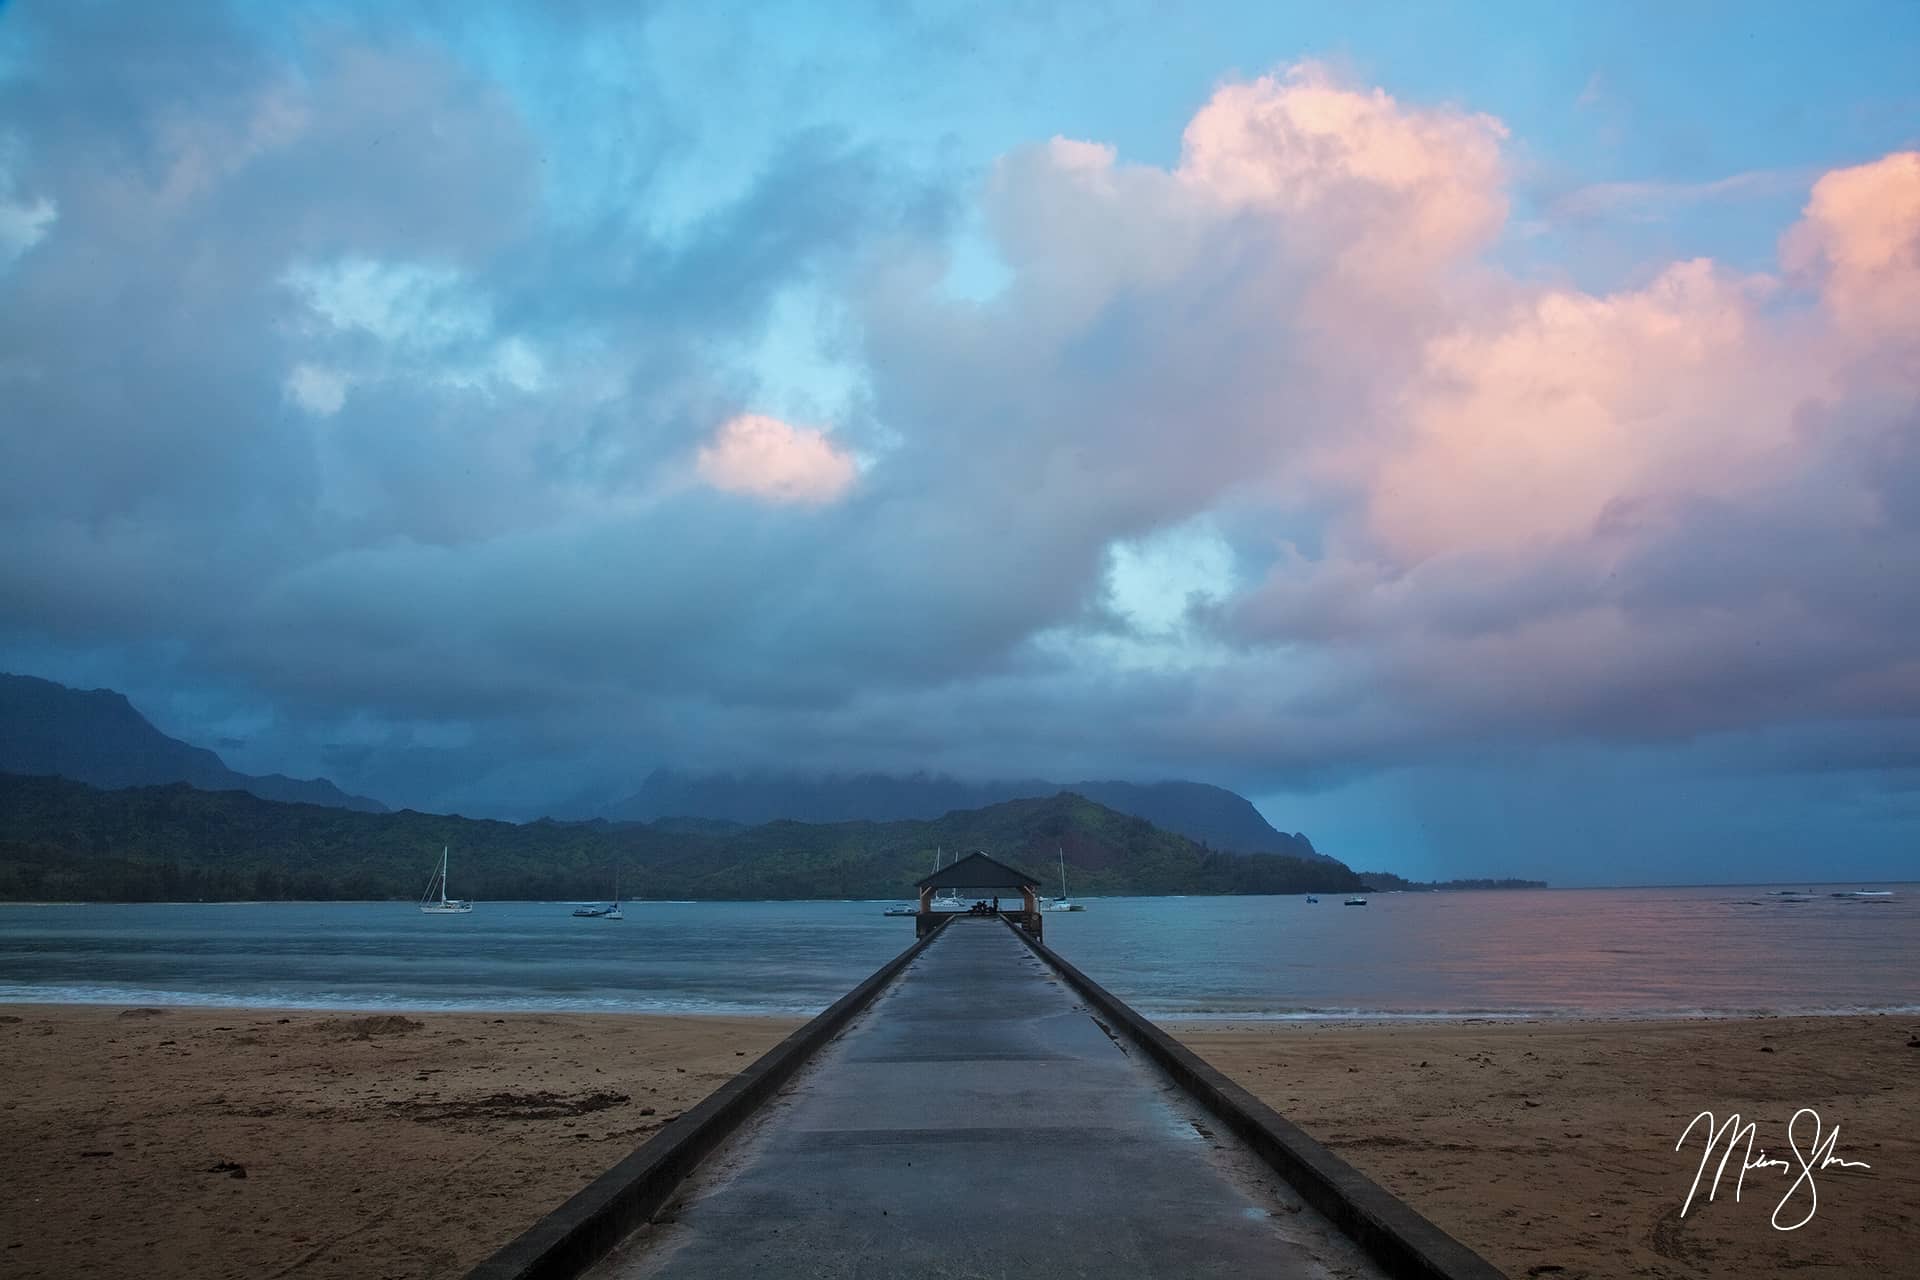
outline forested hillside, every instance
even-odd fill
[[[107,791],[56,778],[0,775],[0,898],[15,900],[370,899],[417,897],[442,846],[451,846],[453,895],[489,899],[563,899],[607,896],[617,867],[628,895],[661,898],[872,898],[908,896],[913,881],[931,870],[936,853],[983,849],[1054,884],[1063,854],[1072,894],[1277,893],[1359,888],[1362,880],[1333,860],[1222,853],[1070,793],[950,813],[932,821],[767,824],[732,830],[721,824],[500,822],[406,811],[382,814],[268,801],[240,792],[207,792],[180,785]]]

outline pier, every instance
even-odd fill
[[[1492,1280],[1493,1268],[1177,1047],[1012,921],[991,914],[948,916],[879,974],[473,1273],[473,1280],[700,1278],[743,1275],[1423,1277]]]

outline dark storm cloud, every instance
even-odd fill
[[[498,718],[556,700],[598,698],[609,681],[636,698],[692,683],[767,691],[750,648],[769,643],[752,602],[819,553],[787,528],[744,525],[712,494],[652,492],[660,459],[688,449],[748,388],[713,367],[715,350],[753,333],[774,294],[885,219],[940,217],[937,198],[880,190],[880,165],[819,132],[797,135],[747,192],[667,243],[613,219],[534,235],[545,175],[525,122],[501,92],[426,45],[360,43],[346,27],[317,27],[298,67],[217,22],[165,23],[135,8],[56,12],[28,33],[26,70],[4,86],[4,108],[25,136],[13,182],[58,204],[55,228],[11,269],[3,335],[16,386],[8,443],[9,623],[17,632],[141,646],[162,635],[185,643],[185,670],[312,706],[378,707],[388,717]],[[317,414],[288,389],[301,368],[318,369]],[[749,651],[711,649],[702,637],[736,634]],[[584,390],[549,370],[585,364]]]

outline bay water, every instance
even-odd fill
[[[1046,916],[1046,938],[1061,954],[1146,1014],[1161,1019],[1537,1017],[1920,1011],[1920,886],[1805,885],[1791,898],[1764,886],[1374,894],[1364,908],[1294,896],[1087,899],[1087,911]],[[624,921],[572,918],[572,904],[481,902],[470,915],[425,917],[410,903],[0,904],[0,1001],[303,1007],[384,1010],[563,1011],[808,1015],[818,1012],[913,940],[912,920],[884,916],[879,902],[629,902]],[[1890,898],[1827,897],[1858,887],[1895,889]]]

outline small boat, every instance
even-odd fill
[[[1058,898],[1042,898],[1041,903],[1041,910],[1049,912],[1071,912],[1084,911],[1084,905],[1073,903],[1067,896],[1067,885],[1064,867],[1064,851],[1056,847],[1062,884],[1062,895]]]
[[[1834,898],[1889,898],[1894,896],[1892,891],[1884,890],[1871,891],[1863,890],[1837,892],[1830,894]]]
[[[1368,905],[1368,899],[1363,896],[1354,896],[1346,898],[1343,905],[1348,906],[1359,906],[1363,907]]]
[[[420,913],[433,915],[471,913],[474,904],[469,900],[450,899],[447,895],[448,848],[443,846],[442,860],[431,876],[419,906]]]
[[[1307,904],[1316,904],[1320,901],[1317,896],[1312,894],[1308,894],[1304,897]]]
[[[948,888],[935,896],[931,901],[931,909],[935,911],[963,911],[970,905],[962,900],[956,888]],[[940,870],[943,859],[943,850],[937,846],[934,868],[936,873]]]
[[[615,891],[614,899],[605,906],[582,904],[571,913],[575,918],[594,918],[614,920],[625,920],[621,910],[618,886],[618,876],[616,868],[614,885]]]
[[[890,917],[913,916],[918,914],[917,906],[904,903],[899,903],[885,909],[882,915]]]

